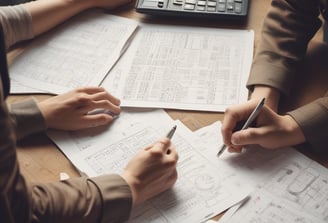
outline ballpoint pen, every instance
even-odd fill
[[[176,130],[177,126],[175,125],[174,125],[171,130],[170,130],[166,136],[168,139],[172,139],[173,136]]]
[[[251,125],[254,120],[258,115],[263,107],[265,100],[265,98],[262,98],[262,99],[257,105],[245,123],[241,129],[242,130],[246,129]],[[227,147],[224,143],[218,152],[217,154],[218,158],[226,149]]]

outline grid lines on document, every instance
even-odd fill
[[[227,207],[226,202],[234,196],[233,192],[237,186],[234,181],[223,173],[218,173],[217,169],[209,162],[197,153],[185,139],[176,133],[174,136],[174,143],[178,151],[179,159],[177,167],[179,176],[177,181],[173,188],[150,200],[143,206],[138,207],[131,217],[131,222],[135,223],[140,222],[201,222],[208,215],[213,216],[221,207],[223,212]],[[84,160],[97,174],[114,173],[120,173],[126,165],[129,160],[134,156],[136,152],[148,145],[157,141],[159,137],[158,133],[153,128],[149,127],[138,131],[119,141],[107,146],[88,156]]]
[[[86,163],[98,174],[102,174],[112,172],[120,173],[124,169],[122,169],[127,163],[139,150],[148,145],[158,140],[158,136],[153,133],[154,132],[151,128],[147,128],[137,132],[132,135],[110,145],[105,147],[93,154],[85,158]],[[147,135],[147,137],[144,136]]]
[[[22,77],[42,82],[46,84],[61,86],[67,88],[67,90],[86,85],[98,85],[111,67],[105,67],[111,59],[117,47],[122,40],[126,32],[127,28],[124,24],[117,24],[109,19],[102,20],[103,17],[81,17],[78,21],[74,20],[35,40],[36,42],[14,61],[13,66],[10,67],[13,79],[21,81]],[[25,81],[28,83],[31,81]]]
[[[241,82],[241,73],[242,67],[240,63],[243,59],[244,42],[240,38],[237,42],[233,36],[215,35],[211,35],[200,33],[189,33],[185,32],[172,34],[161,31],[155,31],[151,32],[145,32],[140,39],[142,40],[132,63],[124,89],[123,98],[130,101],[137,101],[142,100],[193,104],[232,104],[237,100],[239,89]],[[156,44],[150,44],[156,41]]]
[[[320,216],[324,219],[328,221],[328,175],[321,174],[327,171],[318,164],[312,161],[311,161],[309,165],[305,167],[297,163],[293,163],[281,169],[271,181],[271,182],[266,185],[266,189],[270,191],[280,197],[290,201],[297,205],[299,208],[307,210],[310,213],[315,216]],[[325,171],[324,172],[318,171],[318,167],[319,168]]]
[[[257,193],[252,196],[251,200],[248,201],[245,206],[236,213],[229,222],[234,223],[240,222],[259,223],[265,222],[276,223],[318,223],[325,222],[314,216],[309,215],[304,209],[298,209],[293,206],[293,203],[278,198],[273,195],[268,193],[261,189]]]

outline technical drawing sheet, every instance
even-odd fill
[[[248,92],[245,86],[250,70],[253,54],[254,34],[252,30],[236,30],[198,27],[157,25],[145,24],[141,23],[137,32],[130,46],[122,57],[110,72],[102,84],[106,89],[123,100],[121,106],[132,107],[145,107],[211,111],[223,111],[230,105],[246,101]]]
[[[267,181],[263,187],[250,195],[251,199],[242,206],[239,209],[229,220],[230,223],[245,222],[257,222],[290,223],[319,223],[328,222],[328,173],[326,168],[299,153],[292,158],[291,163],[281,166],[281,170],[270,176],[271,180]]]
[[[223,160],[225,164],[225,169],[230,169],[230,172],[235,172],[242,181],[250,183],[254,187],[254,192],[250,195],[250,199],[243,205],[229,218],[224,217],[218,222],[227,223],[248,222],[255,223],[259,222],[286,223],[319,223],[328,221],[328,172],[326,168],[292,148],[285,148],[278,150],[268,150],[255,146],[249,147],[240,154],[232,154],[228,152],[223,153],[219,159],[215,155],[222,144],[220,129],[221,123],[217,122],[194,132],[205,142],[212,144],[217,144],[217,149],[212,149],[216,147],[209,147],[205,144],[197,146],[205,157],[220,167]]]
[[[131,37],[138,25],[137,21],[104,13],[103,11],[97,10],[92,10],[80,14],[63,24],[49,32],[35,39],[23,53],[17,57],[9,67],[11,79],[15,82],[12,86],[11,93],[31,93],[40,92],[58,94],[68,91],[81,86],[98,86],[116,61],[123,52]]]
[[[107,173],[121,173],[127,163],[137,151],[165,136],[175,123],[178,127],[172,140],[176,147],[179,155],[179,159],[177,167],[178,171],[178,180],[171,190],[167,191],[139,206],[133,212],[130,222],[172,222],[187,223],[193,222],[198,223],[206,220],[214,216],[230,207],[246,197],[250,192],[248,185],[241,182],[230,173],[223,170],[219,170],[201,155],[189,140],[195,137],[189,129],[179,122],[175,122],[162,110],[157,110],[137,113],[124,111],[109,129],[103,129],[98,132],[93,131],[63,132],[52,131],[48,134],[64,153],[80,171],[85,173],[90,176],[95,176]]]

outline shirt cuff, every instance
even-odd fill
[[[328,153],[327,145],[328,143],[327,133],[328,131],[328,98],[321,98],[311,103],[290,112],[289,113],[295,120],[299,125],[307,141],[310,145],[312,150],[318,153]]]
[[[16,134],[18,139],[20,139],[24,137],[38,132],[44,131],[46,130],[46,126],[45,121],[40,110],[39,109],[36,102],[33,98],[29,99],[21,102],[10,105],[10,112],[11,116],[14,121]]]
[[[97,177],[91,179],[99,189],[102,199],[103,204],[101,221],[102,223],[111,222],[123,222],[128,220],[130,216],[132,208],[132,193],[129,186],[126,182],[122,177],[118,175],[113,174],[111,175],[105,175]]]

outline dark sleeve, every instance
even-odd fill
[[[46,130],[46,126],[45,121],[39,109],[35,100],[31,98],[31,99],[26,100],[18,103],[12,104],[10,106],[10,112],[12,120],[13,120],[15,132],[18,139],[20,139],[37,132],[45,131]]]
[[[0,7],[0,21],[3,28],[6,39],[6,48],[8,48],[18,42],[24,40],[31,39],[34,37],[32,24],[32,20],[31,16],[28,11],[27,11],[23,5],[18,5],[14,6],[6,6]]]
[[[328,92],[325,97],[318,99],[311,103],[297,109],[289,113],[295,120],[300,126],[305,137],[307,141],[310,145],[312,150],[318,153],[328,153],[328,146],[327,148],[328,142]]]
[[[32,222],[65,223],[86,223],[101,222],[105,223],[118,222],[123,222],[129,219],[132,206],[131,193],[129,187],[125,181],[118,175],[106,175],[94,178],[78,178],[54,183],[46,184],[29,185],[31,196]]]
[[[12,121],[10,117],[2,91],[2,85],[0,81],[0,182],[0,214],[1,222],[12,223],[49,222],[71,223],[116,222],[123,222],[129,218],[132,206],[132,197],[130,189],[127,183],[118,175],[106,175],[94,178],[78,178],[59,182],[44,184],[31,184],[25,181],[24,177],[20,173],[16,152],[16,137]]]
[[[254,85],[265,85],[273,87],[288,95],[293,82],[297,74],[297,68],[304,58],[308,44],[321,25],[319,5],[319,0],[272,0],[271,7],[264,21],[261,36],[261,40],[257,49],[254,59],[250,76],[247,85],[251,91]]]

